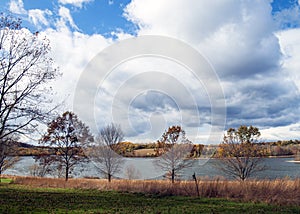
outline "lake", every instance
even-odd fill
[[[255,178],[262,179],[272,179],[289,177],[290,179],[300,178],[300,163],[294,163],[292,158],[264,158],[264,162],[267,168],[267,170],[261,172],[255,175]],[[129,167],[133,168],[139,172],[139,179],[162,179],[163,172],[153,164],[154,158],[124,158],[125,161],[122,173],[121,173],[116,176],[121,177],[126,177],[125,169]],[[232,179],[225,175],[219,170],[214,165],[220,160],[214,159],[198,159],[194,161],[193,167],[183,170],[181,175],[182,179],[191,179],[194,172],[198,176],[210,178],[219,177],[224,177],[228,179]],[[35,162],[32,157],[21,157],[21,160],[12,168],[5,171],[4,174],[15,175],[30,176],[30,168]],[[97,170],[93,163],[89,163],[84,165],[83,170],[76,168],[73,177],[101,177],[101,174]]]

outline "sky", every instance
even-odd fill
[[[39,32],[39,36],[45,36],[50,40],[52,49],[51,54],[63,75],[52,84],[58,100],[65,100],[64,110],[73,109],[79,81],[85,78],[96,79],[103,74],[95,72],[89,78],[83,75],[93,60],[97,61],[100,53],[131,38],[136,38],[148,35],[165,36],[184,43],[198,51],[213,69],[212,78],[216,76],[224,97],[225,114],[211,109],[216,98],[213,87],[207,85],[211,77],[206,77],[197,81],[190,70],[176,61],[159,56],[145,57],[138,57],[120,62],[109,72],[101,83],[95,83],[96,90],[91,111],[82,109],[76,112],[82,120],[92,127],[93,132],[110,122],[114,122],[120,124],[125,133],[125,139],[137,142],[152,142],[157,140],[169,125],[181,124],[192,141],[202,143],[210,143],[210,136],[214,134],[212,118],[225,118],[225,123],[217,128],[223,131],[231,127],[237,128],[241,125],[252,125],[258,127],[262,132],[261,140],[271,141],[295,139],[300,139],[300,5],[300,1],[294,0],[228,0],[224,1],[212,0],[123,0],[62,0],[46,1],[24,0],[0,0],[0,10],[22,18],[23,26],[34,32]],[[81,97],[76,102],[85,103],[85,98]],[[84,89],[89,92],[90,86],[86,84]]]

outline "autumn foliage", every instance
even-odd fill
[[[75,166],[88,160],[83,152],[83,148],[87,147],[92,140],[93,142],[93,138],[89,131],[89,128],[82,122],[78,118],[73,112],[68,112],[68,111],[59,116],[50,123],[49,123],[47,132],[41,139],[41,143],[45,145],[51,146],[56,148],[56,154],[52,156],[53,162],[59,166],[57,167],[63,167],[65,171],[65,179],[68,180],[70,174]]]

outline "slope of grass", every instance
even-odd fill
[[[85,190],[75,189],[43,188],[35,188],[12,184],[0,184],[0,213],[300,213],[300,207],[293,207],[270,205],[259,203],[244,203],[234,202],[226,199],[186,197],[182,196],[167,196],[147,195],[139,193],[122,193],[114,191]]]

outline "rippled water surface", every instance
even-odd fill
[[[300,163],[293,162],[293,158],[265,158],[264,163],[268,169],[255,175],[255,178],[266,178],[270,179],[283,178],[288,177],[293,179],[300,178]],[[122,177],[126,177],[126,168],[130,167],[135,169],[140,179],[162,178],[163,172],[153,164],[155,158],[124,158],[125,163],[122,172],[117,176]],[[191,179],[194,172],[198,176],[210,178],[219,177],[231,178],[223,174],[216,166],[219,160],[213,159],[199,159],[194,161],[193,167],[183,170],[181,175],[183,179]],[[19,175],[30,175],[30,168],[35,162],[32,157],[22,157],[20,161],[12,168],[4,172],[4,174]],[[78,168],[75,169],[74,177],[101,177],[101,175],[92,163],[87,163],[83,168],[83,170]]]

